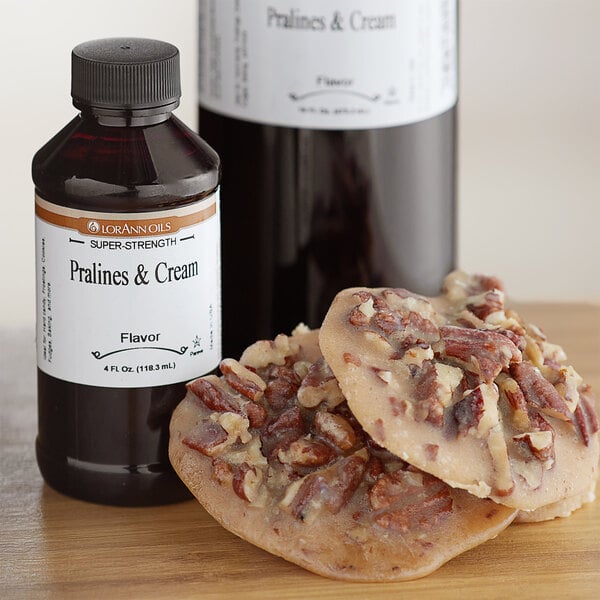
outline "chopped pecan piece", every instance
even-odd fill
[[[455,323],[459,326],[464,328],[473,329],[478,329],[483,328],[484,322],[482,321],[473,314],[465,310],[460,313],[460,315],[455,318]]]
[[[524,351],[526,346],[526,342],[524,336],[510,329],[503,329],[496,330],[501,334],[505,336],[512,341],[515,346],[522,352]]]
[[[262,446],[262,453],[272,462],[278,462],[278,455],[280,451],[284,451],[289,447],[291,443],[305,434],[303,419],[298,407],[294,406],[275,416],[263,429],[260,437]]]
[[[498,278],[494,276],[489,276],[481,274],[477,274],[473,276],[474,282],[479,289],[487,291],[498,290],[504,293],[504,286],[502,281]]]
[[[438,428],[443,426],[444,407],[438,397],[438,373],[435,364],[431,361],[425,362],[415,378],[415,398],[417,402],[415,408],[415,417],[417,421],[426,421],[431,423]]]
[[[540,327],[533,323],[526,323],[526,332],[534,339],[540,341],[547,341],[547,336]]]
[[[400,290],[385,290],[383,293],[385,300],[376,296],[371,295],[358,306],[351,310],[348,321],[355,326],[360,327],[370,324],[379,330],[387,338],[391,338],[395,346],[401,348],[407,348],[413,345],[432,342],[440,337],[437,325],[428,317],[434,314],[433,306],[425,299],[414,295],[406,295]]]
[[[503,327],[512,331],[521,336],[524,336],[526,333],[526,328],[524,323],[519,314],[513,310],[508,308],[509,309],[505,309],[506,320]]]
[[[188,434],[181,442],[190,448],[199,452],[207,456],[214,456],[221,451],[228,439],[228,433],[222,426],[215,422],[211,421],[203,422]]]
[[[331,413],[342,416],[352,427],[356,436],[360,441],[364,441],[365,435],[364,431],[354,415],[349,408],[347,402],[345,401],[333,407]]]
[[[429,344],[423,343],[412,346],[403,352],[398,352],[393,358],[397,360],[401,359],[405,364],[410,365],[422,366],[425,361],[432,360],[434,356],[433,350]]]
[[[290,432],[302,434],[304,430],[302,418],[299,408],[295,406],[278,415],[266,428],[266,433],[271,436],[278,435]]]
[[[440,335],[438,327],[430,320],[411,310],[407,315],[402,317],[401,322],[403,327],[402,338],[402,346],[410,346],[418,344],[429,344],[439,339]]]
[[[365,477],[369,483],[374,483],[385,471],[383,464],[380,458],[370,455],[369,460],[366,466]]]
[[[544,362],[550,362],[561,363],[567,359],[566,354],[564,350],[560,345],[551,343],[547,341],[540,341],[539,344],[544,358]]]
[[[211,415],[211,419],[218,423],[227,432],[229,444],[235,443],[238,439],[244,444],[251,440],[252,436],[248,430],[250,423],[248,418],[236,413],[226,412],[228,413],[220,413]]]
[[[513,492],[515,485],[512,475],[511,464],[508,455],[508,450],[503,431],[498,420],[498,414],[497,407],[494,403],[495,414],[492,420],[495,420],[494,425],[489,429],[487,441],[494,469],[494,493],[498,496],[508,496]]]
[[[334,450],[324,443],[307,436],[294,441],[284,450],[279,450],[277,457],[281,463],[291,465],[295,467],[315,467],[322,466],[328,463],[337,456]]]
[[[266,385],[264,381],[254,372],[240,364],[238,361],[231,359],[224,359],[220,365],[220,369],[224,376],[225,380],[229,386],[249,399],[253,401],[259,400],[263,395]]]
[[[360,290],[352,294],[362,303],[366,302],[370,300],[374,302],[376,298],[373,293],[370,292],[365,290]]]
[[[342,459],[330,467],[308,475],[301,480],[290,485],[281,503],[282,508],[288,508],[294,517],[307,522],[313,521],[321,508],[326,507],[331,513],[336,514],[347,504],[363,478],[366,468],[368,454],[364,449],[351,456]]]
[[[298,344],[287,336],[281,334],[276,337],[274,341],[263,340],[256,342],[247,348],[243,353],[239,362],[245,366],[257,369],[264,368],[271,364],[276,365],[285,365],[287,357],[292,356],[298,352]]]
[[[381,309],[376,312],[371,321],[378,328],[388,337],[395,333],[404,329],[401,317],[396,312],[386,308],[387,309]]]
[[[513,425],[519,430],[526,431],[531,425],[529,415],[530,411],[522,391],[515,380],[502,373],[497,380],[498,385],[503,395],[507,400],[512,410],[511,417]]]
[[[413,527],[428,528],[447,516],[452,512],[453,502],[449,487],[430,475],[400,469],[379,478],[369,491],[369,503],[374,512],[374,521],[383,528],[406,532]]]
[[[492,276],[478,275],[479,274],[472,275],[459,271],[454,271],[447,276],[444,281],[443,290],[444,294],[453,302],[457,302],[471,296],[480,294],[486,291],[496,290],[505,291],[502,282],[497,278]]]
[[[248,402],[243,409],[247,416],[249,421],[250,426],[254,428],[259,428],[263,426],[266,421],[268,416],[266,409],[262,405],[251,402]]]
[[[374,299],[372,295],[365,300],[362,301],[360,305],[352,309],[349,315],[349,323],[356,327],[366,326],[375,314]]]
[[[211,382],[206,379],[197,379],[186,385],[204,405],[211,410],[219,412],[233,412],[240,413],[241,409],[239,404],[234,397],[226,392],[220,387]]]
[[[436,313],[435,309],[430,301],[426,297],[417,295],[400,288],[384,290],[382,294],[389,309],[397,311],[401,315],[406,316],[411,312],[415,313],[421,318],[431,321],[434,317]]]
[[[498,394],[497,387],[493,384],[482,384],[472,391],[461,400],[454,405],[453,413],[457,423],[459,435],[465,435],[471,433],[482,436],[498,423],[499,418],[497,406]]]
[[[463,372],[463,377],[458,387],[460,392],[464,395],[466,393],[478,387],[482,382],[481,377],[478,375],[467,370]]]
[[[242,499],[251,503],[256,500],[262,483],[262,471],[244,462],[236,467],[233,475],[232,486],[235,493]]]
[[[586,384],[581,386],[579,390],[580,400],[575,412],[575,418],[584,442],[587,447],[590,444],[591,436],[599,431],[599,424],[598,417],[594,409],[595,399],[590,386]]]
[[[348,317],[348,321],[352,326],[357,327],[362,327],[368,325],[370,318],[361,310],[359,305],[350,312]]]
[[[578,390],[582,383],[582,379],[572,366],[568,366],[564,367],[560,367],[555,381],[553,381],[555,387],[557,391],[563,398],[570,412],[575,412],[580,399]],[[549,359],[545,359],[545,363],[546,365]]]
[[[358,310],[364,314],[369,320],[373,317],[375,313],[374,302],[373,297],[372,297],[361,303],[358,307]]]
[[[537,369],[528,363],[512,364],[510,371],[511,375],[519,385],[528,404],[537,408],[543,413],[555,418],[565,421],[571,421],[572,419],[568,406],[552,384],[543,377]]]
[[[453,414],[458,426],[458,433],[465,436],[471,429],[476,428],[483,417],[484,411],[484,402],[483,395],[479,387],[478,387],[457,403],[454,407]]]
[[[442,340],[434,348],[440,355],[457,359],[469,370],[473,370],[482,376],[484,382],[488,383],[494,380],[502,370],[508,368],[510,364],[520,363],[522,359],[521,353],[511,340],[498,332],[482,329],[468,329],[452,326],[442,326],[440,330]]]
[[[220,484],[231,483],[233,478],[233,471],[232,467],[228,462],[221,458],[215,457],[212,461],[212,478]]]
[[[253,402],[244,400],[227,392],[219,386],[214,384],[206,379],[198,379],[188,384],[189,388],[196,396],[207,408],[216,412],[225,413],[234,413],[248,418],[251,427],[259,427],[263,425],[266,419],[266,411],[262,406]]]
[[[294,397],[297,392],[301,382],[293,368],[285,366],[272,366],[268,371],[268,382],[264,394],[269,404],[276,409],[280,409],[286,406]]]
[[[332,407],[340,403],[344,400],[343,396],[336,379],[323,357],[312,365],[298,390],[298,403],[304,407],[309,408],[313,408],[317,406],[322,402],[326,401],[328,407]]]
[[[437,396],[442,406],[447,407],[451,406],[454,402],[455,392],[462,382],[464,374],[461,369],[442,363],[436,363],[435,365],[437,376]]]
[[[352,496],[360,484],[365,474],[367,463],[367,452],[362,450],[351,456],[345,457],[333,466],[333,477],[329,482],[329,486],[325,504],[332,513],[336,514],[349,502]]]
[[[531,431],[537,432],[538,431],[554,431],[550,424],[542,414],[532,407],[528,407],[528,414],[530,426]]]
[[[301,382],[307,374],[312,362],[307,361],[297,361],[293,366],[294,372]]]
[[[539,368],[543,366],[544,362],[544,359],[540,344],[541,343],[527,334],[524,339],[525,339],[525,347],[524,356],[534,365]]]
[[[548,469],[552,467],[555,461],[554,442],[554,432],[550,430],[548,431],[539,431],[520,434],[513,437],[516,442],[522,441],[526,444],[533,456],[544,463],[544,468]]]
[[[349,451],[356,443],[357,437],[353,427],[345,418],[340,415],[331,413],[324,411],[318,411],[315,415],[314,422],[316,431],[323,437],[342,451]]]
[[[463,375],[462,371],[458,368],[431,361],[426,361],[421,368],[413,372],[415,383],[415,398],[416,402],[414,416],[417,421],[427,421],[438,427],[442,427],[444,423],[444,409],[453,404],[456,390],[462,381]]]
[[[487,321],[489,316],[495,313],[501,313],[504,308],[504,294],[497,289],[493,289],[471,299],[471,302],[467,304],[467,309],[474,313],[477,317],[483,321]]]
[[[281,503],[282,507],[288,507],[290,512],[295,518],[308,523],[313,522],[319,512],[310,508],[318,508],[321,504],[320,499],[327,485],[325,479],[318,472],[307,476],[303,479],[293,483],[289,486],[288,490]]]

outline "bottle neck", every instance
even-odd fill
[[[83,118],[91,118],[98,122],[99,125],[113,127],[138,127],[154,125],[169,120],[174,109],[178,106],[179,102],[164,106],[151,108],[137,109],[116,109],[74,104],[80,109]]]

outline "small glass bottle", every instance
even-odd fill
[[[32,171],[36,192],[36,222],[38,401],[37,461],[45,481],[58,491],[84,500],[117,505],[147,505],[174,502],[188,497],[188,492],[171,468],[167,455],[170,414],[185,393],[185,382],[215,369],[221,357],[220,285],[219,156],[201,139],[172,114],[180,99],[179,56],[177,48],[165,42],[134,38],[115,38],[81,43],[72,52],[72,98],[81,113],[34,155]]]

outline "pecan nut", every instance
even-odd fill
[[[369,491],[369,502],[374,514],[374,520],[381,527],[402,532],[408,532],[412,527],[429,528],[436,523],[445,518],[453,511],[453,501],[449,487],[439,480],[425,473],[413,472],[400,469],[379,478]]]
[[[314,420],[315,430],[325,439],[342,451],[349,451],[356,443],[357,437],[353,427],[343,416],[324,411],[318,411],[315,415]]]

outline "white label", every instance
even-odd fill
[[[456,0],[200,0],[199,96],[201,105],[214,112],[250,121],[291,127],[325,129],[357,129],[395,126],[421,121],[442,113],[454,106],[457,100],[457,49],[456,45],[457,11]]]
[[[118,388],[155,386],[190,380],[215,368],[221,358],[220,251],[218,192],[205,199],[175,210],[130,214],[89,212],[62,207],[36,197],[37,326],[37,356],[39,369],[52,376],[75,383]]]

